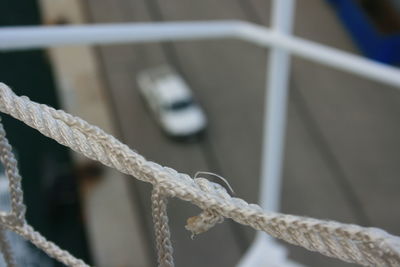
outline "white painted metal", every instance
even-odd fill
[[[281,179],[281,172],[285,132],[287,102],[288,86],[290,67],[290,58],[288,52],[278,47],[273,47],[270,51],[270,55],[267,68],[266,83],[266,87],[264,121],[264,130],[261,166],[261,186],[260,203],[263,208],[270,211],[279,211]],[[292,30],[292,25],[294,4],[294,0],[274,0],[272,7],[272,29],[278,33],[289,34]]]
[[[400,69],[383,64],[337,49],[299,38],[281,34],[264,27],[242,21],[207,21],[197,22],[183,21],[181,22],[144,23],[109,24],[100,24],[88,26],[60,26],[4,27],[0,29],[0,50],[7,50],[39,48],[68,45],[99,44],[134,43],[171,41],[213,39],[234,38],[246,41],[265,47],[275,46],[289,51],[293,54],[339,69],[400,88]]]
[[[233,38],[239,39],[253,43],[263,47],[277,47],[285,49],[298,56],[374,80],[394,86],[400,89],[400,69],[383,64],[346,52],[300,38],[281,34],[262,26],[240,21],[209,21],[197,22],[183,21],[181,22],[146,23],[106,24],[75,26],[56,26],[6,27],[0,28],[0,50],[8,50],[38,48],[67,45],[133,43],[192,40]]]
[[[270,52],[267,68],[263,131],[263,140],[261,164],[260,191],[260,204],[265,210],[277,212],[280,208],[282,171],[283,158],[285,135],[289,77],[290,71],[290,56],[287,51],[278,46],[273,46]],[[301,266],[290,261],[287,256],[287,249],[263,232],[258,232],[254,241],[250,248],[239,262],[238,267],[266,267],[277,266],[284,267]],[[295,0],[274,0],[272,3],[272,30],[277,34],[288,35],[292,32],[293,16]]]
[[[170,41],[208,39],[217,39],[235,36],[235,33],[242,23],[237,21],[217,21],[187,22],[139,23],[107,24],[84,25],[56,26],[5,27],[0,29],[0,50],[15,49],[40,48],[55,46],[79,44],[103,44],[132,43]]]
[[[400,69],[381,63],[347,52],[341,51],[341,50],[300,38],[273,32],[265,27],[254,25],[244,25],[245,27],[241,29],[241,33],[238,34],[242,40],[247,40],[261,46],[266,46],[279,47],[288,51],[292,54],[308,59],[312,61],[326,65],[351,73],[358,75],[362,77],[380,82],[393,86],[398,89],[400,89]]]

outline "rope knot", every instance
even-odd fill
[[[222,223],[224,221],[224,217],[219,214],[216,210],[212,209],[207,209],[200,213],[199,215],[191,217],[187,219],[187,223],[185,227],[188,230],[192,232],[192,239],[196,235],[207,231],[218,223]],[[195,178],[194,180],[196,184],[202,191],[213,194],[221,198],[225,199],[229,199],[232,197],[228,193],[224,187],[216,183],[210,182],[209,180],[199,177],[201,178]]]

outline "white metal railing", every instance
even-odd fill
[[[261,164],[260,191],[260,203],[263,208],[270,211],[279,211],[281,198],[282,171],[284,148],[288,94],[289,88],[288,88],[291,58],[288,51],[279,46],[273,46],[270,52],[267,69],[266,87],[264,112],[263,135]],[[237,267],[250,267],[263,266],[267,267],[292,266],[296,264],[288,260],[286,249],[274,242],[272,238],[265,233],[261,232],[257,232],[256,238],[250,248],[240,261]],[[294,8],[295,0],[277,0],[273,2],[272,9],[271,26],[274,34],[289,35],[292,30]],[[268,250],[268,258],[264,256]]]
[[[290,67],[290,54],[295,55],[370,79],[385,83],[400,89],[400,70],[356,55],[290,35],[292,24],[294,0],[273,0],[272,29],[242,21],[193,21],[149,23],[103,24],[72,26],[52,26],[8,27],[0,28],[0,50],[5,51],[22,49],[43,48],[70,45],[83,45],[129,43],[141,43],[171,41],[182,41],[212,39],[240,39],[266,48],[271,47],[272,51],[269,61],[268,73],[266,105],[264,117],[264,127],[261,182],[260,202],[265,209],[275,211],[279,209],[281,176],[285,127],[288,75]],[[283,248],[278,246],[264,235],[260,234],[251,248],[239,264],[241,267],[258,266],[266,266],[265,258],[269,258],[268,266],[295,266],[295,264],[285,260],[286,254]],[[265,257],[265,253],[276,253],[271,257]]]
[[[72,45],[83,45],[130,43],[145,43],[169,41],[182,41],[212,39],[240,39],[264,47],[278,47],[298,56],[371,79],[398,87],[400,83],[400,71],[396,68],[361,57],[356,55],[300,38],[280,33],[262,26],[246,22],[236,21],[183,21],[179,22],[106,24],[74,26],[51,26],[7,27],[0,28],[0,51],[27,49]]]

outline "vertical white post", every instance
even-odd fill
[[[260,203],[263,208],[269,211],[278,211],[280,207],[281,189],[281,180],[285,134],[288,91],[288,85],[290,66],[290,56],[286,50],[275,47],[271,49],[267,68],[266,87],[263,132],[263,141],[261,165],[260,190]],[[251,247],[243,257],[238,265],[240,267],[245,267],[300,266],[287,260],[287,254],[286,249],[275,242],[265,233],[259,232]],[[272,11],[272,29],[275,34],[290,34],[292,30],[294,6],[296,0],[273,0]]]
[[[283,156],[285,133],[288,90],[288,85],[290,66],[290,57],[287,51],[274,46],[271,50],[267,68],[266,92],[264,118],[263,141],[261,167],[261,182],[260,203],[262,207],[270,211],[278,211],[279,207],[281,186],[281,179]],[[272,30],[277,34],[290,34],[292,30],[292,25],[294,5],[294,0],[274,0],[272,14]]]

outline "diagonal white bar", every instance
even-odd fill
[[[244,39],[261,46],[266,46],[279,47],[288,51],[292,54],[326,65],[351,73],[373,80],[394,86],[400,89],[400,69],[381,63],[344,51],[304,39],[273,32],[265,27],[254,25],[249,26],[251,27],[246,26],[239,35],[241,39]]]

